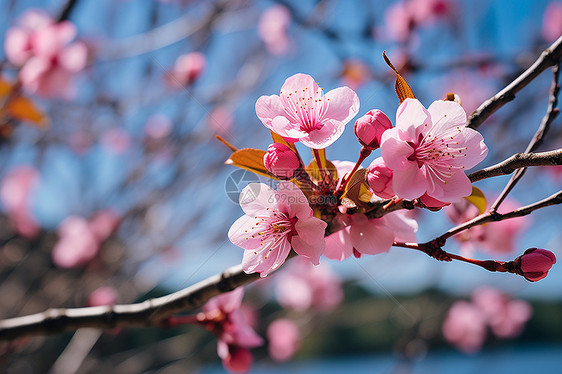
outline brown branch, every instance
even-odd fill
[[[562,165],[562,149],[538,153],[518,153],[495,165],[479,170],[468,175],[471,182],[474,182],[493,177],[510,174],[519,169],[520,169],[532,166],[551,166]]]
[[[516,94],[546,69],[559,63],[562,57],[562,36],[546,49],[534,63],[524,72],[517,78],[507,86],[491,98],[486,101],[469,116],[468,123],[468,127],[475,129],[479,127],[488,117],[504,105],[514,99]]]
[[[553,81],[550,89],[549,100],[547,111],[540,124],[535,134],[526,148],[525,153],[531,152],[538,148],[549,129],[551,124],[560,113],[557,107],[558,101],[558,97],[560,86],[558,82],[559,78],[560,62],[552,68],[553,74]],[[526,168],[522,168],[515,173],[510,179],[505,187],[490,208],[490,211],[495,212],[507,196],[526,172]]]
[[[230,291],[259,279],[259,273],[248,274],[244,273],[240,265],[229,268],[224,272],[208,278],[194,285],[171,294],[134,304],[62,309],[49,309],[41,313],[4,320],[0,321],[0,340],[9,340],[26,336],[34,335],[53,334],[86,327],[107,329],[117,327],[136,327],[159,326],[164,325],[167,318],[178,312],[194,310],[200,307],[211,298],[220,294]]]

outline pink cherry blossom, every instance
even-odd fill
[[[265,126],[293,143],[299,141],[310,148],[319,149],[327,147],[339,138],[343,132],[346,124],[359,112],[359,100],[355,92],[347,87],[340,87],[330,91],[325,95],[311,76],[304,74],[295,74],[286,80],[281,89],[281,95],[261,96],[256,103],[256,111],[257,115]]]
[[[461,250],[468,255],[476,250],[497,255],[504,255],[512,253],[516,249],[518,239],[530,222],[531,218],[528,216],[524,216],[496,222],[491,222],[485,225],[476,226],[462,232],[454,237],[461,245]],[[466,200],[462,199],[445,208],[445,211],[449,219],[455,224],[460,224],[468,221],[476,217],[479,213],[477,208]],[[506,213],[517,209],[520,205],[511,198],[507,198],[498,209],[498,213]],[[493,197],[488,197],[489,204],[495,200]]]
[[[203,312],[197,316],[198,321],[215,334],[218,338],[217,347],[217,352],[227,370],[237,372],[244,372],[248,371],[253,361],[252,356],[248,348],[252,348],[263,344],[263,340],[246,321],[240,309],[244,292],[242,287],[235,290],[210,299],[203,307]]]
[[[289,254],[291,247],[299,255],[308,259],[314,264],[318,264],[324,249],[324,234],[327,223],[313,216],[313,212],[303,192],[293,183],[281,180],[276,191],[264,183],[252,183],[243,189],[240,195],[240,204],[245,214],[231,226],[228,235],[231,242],[240,247],[245,249],[242,264],[244,271],[248,273],[257,272],[264,277],[281,266]]]
[[[485,158],[487,149],[482,137],[477,131],[466,127],[467,119],[466,114],[460,105],[451,101],[436,101],[426,110],[418,100],[407,98],[398,108],[395,127],[384,132],[382,138],[381,151],[385,164],[393,170],[393,187],[397,196],[409,199],[418,198],[424,194],[444,202],[450,202],[471,194],[472,186],[464,170],[473,167]]]
[[[385,22],[386,32],[389,38],[392,40],[400,42],[406,42],[410,37],[415,25],[411,8],[407,5],[409,4],[402,1],[399,1],[391,4],[385,11]]]
[[[58,228],[59,240],[55,245],[52,252],[52,257],[53,261],[58,267],[65,268],[71,268],[81,266],[88,263],[98,254],[99,248],[99,242],[94,232],[90,226],[88,221],[82,217],[76,216],[71,216],[62,221]]]
[[[562,3],[555,1],[551,1],[547,6],[544,13],[542,27],[542,35],[544,39],[548,42],[553,42],[559,38],[562,34]]]
[[[288,319],[282,318],[274,321],[268,326],[267,331],[268,343],[269,341],[268,349],[269,355],[274,361],[281,362],[285,362],[292,358],[300,346],[301,337],[300,336],[299,328],[295,322]]]
[[[89,222],[90,228],[96,237],[99,242],[105,241],[118,227],[120,222],[120,218],[118,214],[114,211],[110,209],[104,209],[106,210],[101,210],[94,213]]]
[[[347,258],[353,253],[357,255],[364,254],[370,255],[379,254],[388,251],[392,245],[394,241],[409,242],[416,242],[416,238],[415,233],[418,227],[416,221],[407,217],[401,212],[394,212],[377,219],[368,219],[364,214],[359,214],[347,215],[343,220],[345,228],[336,232],[325,238],[326,244],[324,255],[331,259],[342,261]]]
[[[258,34],[265,44],[268,52],[273,55],[282,55],[288,50],[290,42],[287,34],[291,19],[289,10],[284,5],[273,5],[264,11],[260,18],[258,25]]]
[[[19,166],[8,173],[4,178],[0,187],[0,199],[9,218],[11,224],[20,235],[30,238],[36,236],[40,229],[38,223],[31,213],[30,201],[33,191],[39,180],[39,174],[37,170],[30,166]]]
[[[76,74],[85,68],[89,51],[83,42],[70,42],[76,37],[76,28],[71,22],[67,21],[56,23],[46,15],[34,10],[30,10],[21,17],[20,26],[16,26],[8,31],[5,44],[6,53],[11,62],[22,67],[19,74],[19,78],[24,89],[32,93],[47,97],[60,97],[66,99],[71,99],[75,95],[74,84],[74,78]]]
[[[312,308],[328,311],[336,307],[343,300],[342,282],[341,278],[334,273],[326,263],[315,266],[305,259],[295,258],[275,278],[276,283],[275,292],[277,300],[282,307],[303,311]]]
[[[199,52],[192,52],[179,56],[176,60],[173,68],[170,73],[166,75],[166,80],[169,85],[173,87],[182,87],[190,85],[196,81],[202,74],[206,66],[206,58],[204,54]]]
[[[460,350],[466,353],[475,353],[481,348],[486,338],[487,331],[486,328],[486,320],[482,311],[471,303],[464,301],[457,301],[450,309],[442,327],[444,338]]]

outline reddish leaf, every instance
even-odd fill
[[[395,72],[396,76],[395,86],[395,90],[399,99],[400,104],[407,98],[415,98],[413,92],[408,84],[405,79],[401,76],[396,68],[395,68],[386,55],[386,51],[383,52],[383,57],[388,66]]]
[[[224,163],[231,165],[247,170],[251,171],[257,174],[265,176],[274,179],[278,179],[266,170],[263,162],[263,158],[266,152],[262,150],[258,149],[249,148],[245,148],[233,152],[229,159]]]

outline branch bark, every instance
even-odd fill
[[[538,153],[518,153],[497,164],[484,169],[479,170],[468,175],[471,182],[474,182],[493,177],[510,174],[519,169],[534,166],[551,166],[562,165],[562,149]]]
[[[475,129],[479,127],[487,118],[504,105],[514,99],[516,94],[527,85],[541,73],[545,70],[552,66],[559,64],[562,57],[562,35],[550,47],[546,49],[534,63],[530,67],[511,83],[495,95],[486,101],[469,116],[468,123],[468,127]]]

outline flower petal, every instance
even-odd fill
[[[299,255],[310,260],[314,265],[318,265],[320,256],[324,253],[325,244],[324,239],[316,243],[312,244],[307,243],[303,239],[298,236],[293,236],[291,240],[291,244],[295,252]]]
[[[278,203],[279,210],[287,214],[289,218],[297,217],[300,220],[308,219],[312,216],[313,212],[304,193],[293,183],[288,181],[287,181],[280,181],[277,187],[276,199]]]
[[[265,277],[270,273],[280,267],[285,261],[291,249],[290,243],[284,238],[277,242],[273,241],[269,241],[254,250],[245,250],[243,255],[242,266],[243,269],[247,274],[256,272],[260,273],[260,277]]]
[[[256,101],[255,107],[256,113],[258,117],[267,128],[272,129],[272,123],[273,119],[279,116],[285,116],[285,112],[279,96],[277,95],[271,95],[269,96],[262,96]]]
[[[408,199],[414,199],[419,197],[425,193],[428,187],[428,182],[423,172],[414,163],[410,163],[408,168],[400,170],[394,170],[393,179],[393,188],[397,196]]]
[[[427,193],[429,196],[444,202],[453,202],[463,197],[469,196],[472,192],[472,185],[470,181],[463,171],[457,171],[443,183],[433,183],[433,185],[428,188]]]
[[[416,142],[420,134],[432,127],[431,126],[431,121],[430,114],[420,102],[416,99],[406,98],[398,108],[396,116],[396,128],[400,130],[401,139],[404,140]],[[424,125],[428,123],[428,127]]]
[[[281,89],[281,93],[287,95],[290,93],[300,92],[304,89],[308,89],[311,95],[316,94],[316,93],[320,94],[320,89],[318,85],[315,81],[313,77],[307,74],[298,73],[286,79]]]
[[[324,256],[330,259],[342,261],[351,256],[353,251],[353,247],[351,243],[351,236],[350,238],[349,228],[345,228],[330,235],[325,238],[325,245]]]
[[[262,240],[258,233],[262,228],[256,225],[259,221],[253,217],[245,215],[235,221],[228,231],[229,240],[236,246],[246,249],[252,249],[259,248]]]
[[[308,219],[303,220],[301,219],[297,221],[294,228],[297,232],[298,236],[306,242],[312,245],[324,240],[325,230],[328,224],[322,220],[315,217],[311,217]]]
[[[325,98],[328,102],[328,106],[323,118],[331,121],[339,127],[344,127],[352,118],[356,116],[359,110],[360,103],[357,95],[353,90],[348,87],[340,87],[329,91],[325,96]]]
[[[265,215],[270,215],[267,211],[269,209],[277,208],[277,203],[276,192],[269,185],[262,183],[250,183],[241,191],[239,199],[239,203],[244,212],[248,215],[252,216]]]
[[[436,100],[429,106],[428,111],[430,114],[433,125],[429,131],[433,134],[440,134],[446,132],[448,129],[458,127],[465,128],[467,121],[467,117],[465,112],[461,105],[453,101]]]
[[[392,128],[384,132],[381,141],[381,152],[385,165],[394,171],[403,170],[415,165],[414,162],[407,159],[414,151],[414,149],[407,142],[400,139],[399,130],[398,128]]]
[[[402,212],[396,211],[385,215],[382,219],[384,223],[394,234],[394,240],[409,243],[413,243],[417,242],[416,235],[418,228],[418,224],[416,220],[408,217]]]
[[[486,158],[488,151],[488,147],[485,145],[483,137],[478,131],[468,128],[464,128],[461,134],[457,135],[456,139],[459,147],[466,147],[465,157],[458,157],[451,161],[451,164],[457,166],[464,166],[465,169],[470,169]]]
[[[362,254],[378,254],[388,251],[394,242],[394,234],[391,230],[384,226],[383,221],[376,219],[353,223],[350,228],[351,240],[353,247]]]

